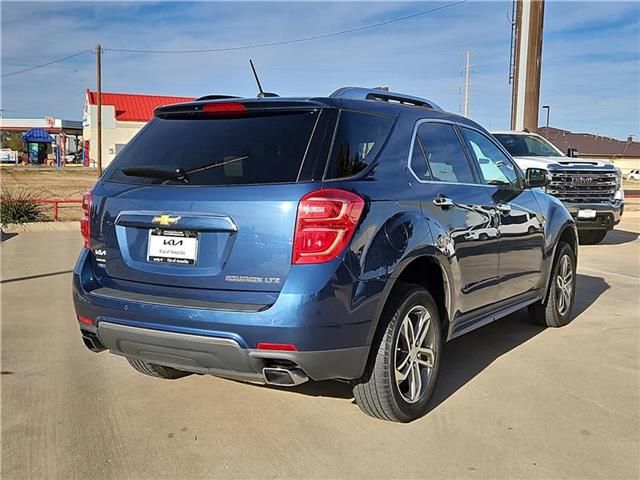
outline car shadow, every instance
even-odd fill
[[[612,287],[601,277],[597,277],[583,274],[577,274],[577,288],[573,312],[574,320],[585,311],[605,292]]]
[[[295,387],[281,387],[273,385],[257,385],[258,387],[283,391],[283,392],[299,394],[316,397],[325,397],[345,399],[349,400],[353,399],[352,386],[348,383],[335,380],[328,380],[324,381],[310,381]]]
[[[523,309],[466,335],[456,338],[446,344],[442,360],[441,369],[437,385],[430,403],[430,410],[435,408],[451,396],[500,357],[542,332],[545,328],[532,323],[529,317],[527,309]],[[599,277],[577,274],[577,293],[573,311],[573,321],[579,321],[580,315],[592,305],[611,286]]]
[[[638,233],[622,230],[614,230],[609,231],[605,238],[598,245],[618,245],[632,242],[636,240],[640,235]]]
[[[429,410],[433,410],[489,366],[497,359],[542,332],[544,328],[532,323],[525,308],[517,312],[467,334],[452,340],[445,345],[444,352],[441,362],[440,372],[437,385],[429,405]]]
[[[0,241],[4,242],[5,241],[10,239],[18,235],[18,233],[7,233],[2,230],[0,230]]]
[[[462,336],[452,340],[445,345],[438,382],[428,409],[433,410],[493,363],[498,358],[528,341],[546,329],[531,322],[527,309],[522,309],[510,315]],[[256,385],[257,387],[279,390],[284,392],[319,397],[328,397],[344,399],[353,399],[352,388],[348,383],[336,381],[315,382],[311,381],[296,387],[281,387],[266,385]],[[593,304],[610,286],[602,278],[579,274],[577,278],[578,293],[574,307],[574,321],[579,321],[579,316]]]

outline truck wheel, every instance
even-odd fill
[[[127,360],[132,367],[137,371],[143,374],[157,378],[170,379],[177,379],[192,374],[189,372],[183,371],[169,367],[167,367],[127,357]]]
[[[592,245],[600,243],[604,239],[608,232],[607,230],[586,230],[584,231],[579,231],[579,243],[585,245]]]
[[[567,243],[562,242],[558,244],[558,251],[553,269],[547,297],[545,302],[540,301],[530,306],[529,311],[530,317],[537,323],[546,327],[559,327],[568,324],[571,318],[571,311],[573,307],[575,295],[576,275],[576,261],[574,252]]]
[[[441,325],[437,306],[429,292],[419,286],[401,283],[391,294],[381,319],[384,330],[372,347],[374,356],[364,376],[356,382],[353,391],[356,402],[363,412],[375,418],[398,422],[409,422],[424,415],[427,411],[427,404],[434,390],[439,370],[442,342]]]

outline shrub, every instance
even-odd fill
[[[14,190],[3,188],[0,194],[0,225],[4,227],[9,224],[16,224],[21,225],[31,222],[39,222],[46,221],[47,218],[43,211],[43,205],[34,201],[40,196],[35,192],[25,188]]]

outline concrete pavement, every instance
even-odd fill
[[[338,383],[306,384],[295,390],[281,390],[196,375],[172,382],[140,376],[123,359],[106,353],[92,355],[81,343],[71,303],[70,275],[81,241],[77,232],[21,233],[2,242],[2,479],[42,478],[78,479],[99,478],[347,478],[636,478],[640,477],[640,375],[639,357],[640,212],[631,212],[602,245],[580,247],[577,318],[566,328],[544,330],[530,324],[523,311],[448,343],[431,413],[410,425],[389,424],[366,417],[353,403],[349,387]]]

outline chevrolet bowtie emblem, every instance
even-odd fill
[[[165,214],[161,214],[163,215],[155,216],[153,217],[152,222],[155,223],[166,226],[176,224],[181,217],[179,216],[173,216]]]

